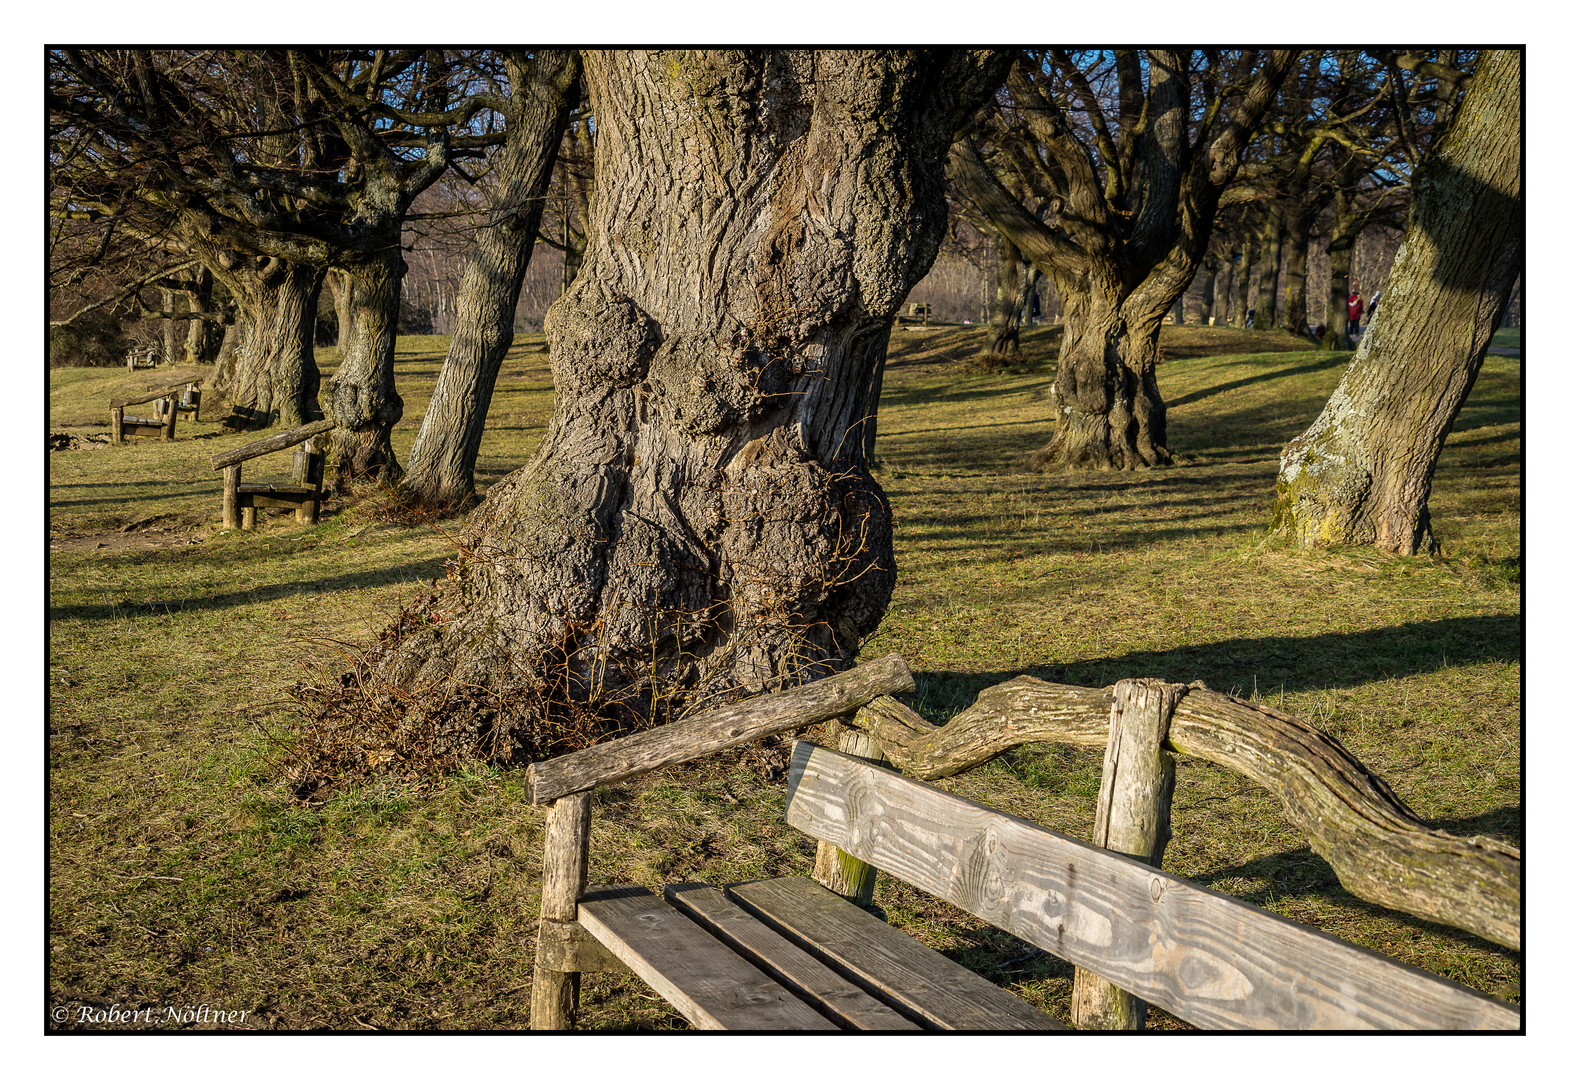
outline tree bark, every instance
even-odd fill
[[[546,436],[527,467],[496,483],[464,529],[451,577],[378,659],[367,692],[396,696],[408,730],[434,725],[429,742],[460,753],[523,761],[619,727],[640,727],[736,692],[805,682],[845,666],[883,616],[894,582],[889,504],[867,468],[878,382],[895,313],[934,260],[946,221],[941,165],[954,131],[1003,79],[1007,54],[963,51],[881,52],[803,51],[585,53],[583,70],[596,121],[596,182],[587,255],[578,278],[546,317],[557,404]]]
[[[1446,436],[1477,375],[1521,265],[1523,228],[1520,52],[1492,50],[1483,56],[1450,133],[1417,176],[1411,222],[1389,275],[1376,322],[1369,327],[1345,376],[1315,423],[1283,450],[1273,528],[1302,546],[1369,544],[1397,554],[1412,554],[1434,548],[1427,503],[1434,469]]]
[[[333,298],[334,311],[337,323],[336,345],[341,349],[345,348],[351,339],[353,326],[352,289],[349,281],[337,270],[327,272],[326,281]]]
[[[1005,237],[995,237],[996,250],[994,299],[990,306],[987,335],[983,356],[994,362],[1017,356],[1019,352],[1019,335],[1022,305],[1025,301],[1025,276],[1020,250]]]
[[[1117,281],[1104,280],[1091,286],[1059,285],[1065,299],[1064,330],[1057,375],[1049,391],[1058,417],[1052,440],[1029,458],[1029,466],[1037,470],[1058,467],[1092,470],[1134,470],[1172,463],[1166,444],[1166,409],[1158,388],[1155,373],[1160,323],[1170,301],[1153,311],[1129,303]]]
[[[500,188],[487,226],[479,230],[457,297],[458,320],[441,373],[411,453],[404,489],[407,501],[432,510],[461,509],[474,493],[474,472],[492,394],[503,358],[512,342],[519,295],[530,260],[546,194],[568,119],[578,99],[579,60],[572,51],[541,51],[528,63],[520,52],[504,52],[517,111],[507,119],[507,147],[500,169]]]
[[[231,328],[243,334],[243,345],[231,351],[231,364],[220,363],[214,390],[229,403],[230,412],[224,426],[237,431],[260,430],[278,424],[291,428],[322,417],[318,401],[320,378],[314,355],[315,312],[323,274],[320,268],[267,259],[260,269],[238,268],[221,271],[239,304],[245,326]]]
[[[1229,306],[1229,299],[1232,287],[1233,263],[1230,251],[1227,251],[1220,260],[1220,266],[1215,278],[1213,291],[1214,295],[1212,312],[1209,320],[1216,325],[1225,325],[1228,320]]]
[[[1212,257],[1204,260],[1201,265],[1200,275],[1202,279],[1200,313],[1200,323],[1207,326],[1213,316],[1215,296],[1215,281],[1217,273],[1217,261]]]
[[[1284,209],[1279,200],[1272,204],[1263,235],[1258,266],[1258,281],[1254,328],[1262,330],[1276,329],[1278,324],[1277,302],[1285,215]]]
[[[1246,328],[1249,308],[1249,297],[1253,267],[1253,248],[1251,242],[1245,242],[1242,248],[1241,259],[1234,277],[1233,288],[1233,298],[1230,306],[1231,314],[1231,324],[1240,329]]]
[[[1281,325],[1294,334],[1307,335],[1306,281],[1310,218],[1319,208],[1319,204],[1306,202],[1287,215],[1282,278],[1283,290]]]
[[[401,298],[401,281],[407,267],[396,244],[368,258],[341,268],[342,281],[350,295],[351,332],[330,385],[331,412],[336,425],[333,435],[334,490],[341,493],[362,482],[371,482],[388,489],[397,483],[403,473],[391,445],[391,429],[402,418],[403,402],[396,389],[393,363]]]

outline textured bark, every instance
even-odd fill
[[[1231,768],[1276,794],[1288,819],[1306,834],[1311,848],[1332,866],[1345,888],[1360,898],[1462,929],[1511,948],[1521,948],[1522,852],[1487,836],[1459,837],[1425,826],[1388,786],[1337,743],[1301,719],[1193,686],[1177,705],[1166,741],[1172,750]],[[939,728],[890,698],[876,700],[856,714],[854,722],[870,731],[901,773],[927,781],[964,772],[1016,746],[1042,741],[1089,747],[1106,746],[1113,691],[1048,683],[1026,676],[983,690],[975,704]]]
[[[1233,282],[1233,294],[1230,306],[1231,316],[1231,325],[1241,329],[1246,327],[1249,307],[1249,295],[1252,282],[1253,268],[1253,247],[1250,241],[1244,244]]]
[[[404,489],[406,500],[429,509],[461,508],[474,493],[474,472],[488,409],[501,363],[513,339],[513,325],[522,283],[530,261],[546,193],[568,119],[578,97],[579,61],[571,51],[541,51],[528,63],[520,52],[506,51],[504,57],[513,89],[514,113],[507,118],[507,148],[500,167],[500,185],[489,221],[478,231],[457,299],[458,318],[449,350],[411,453]]]
[[[1276,329],[1278,316],[1277,301],[1283,239],[1285,213],[1279,201],[1272,205],[1263,234],[1257,270],[1258,281],[1254,328],[1262,330]]]
[[[994,360],[1001,360],[1018,355],[1021,308],[1024,301],[1025,274],[1019,249],[1005,237],[997,237],[996,242],[995,285],[993,301],[989,307],[987,337],[982,356]]]
[[[349,294],[351,331],[330,384],[331,414],[337,425],[333,433],[334,491],[343,492],[365,480],[390,489],[403,474],[391,444],[391,430],[403,415],[403,402],[396,389],[393,363],[401,296],[401,280],[407,267],[396,244],[373,257],[342,268],[342,282]]]
[[[1133,470],[1172,463],[1166,444],[1166,410],[1155,379],[1159,329],[1165,309],[1141,310],[1135,320],[1133,305],[1117,303],[1117,284],[1108,281],[1100,289],[1082,290],[1060,286],[1065,302],[1064,337],[1060,348],[1058,373],[1049,391],[1058,417],[1051,442],[1029,458],[1030,468],[1043,469],[1058,467],[1091,470]]]
[[[1307,312],[1306,293],[1307,265],[1310,219],[1322,207],[1316,202],[1301,206],[1287,216],[1285,223],[1286,234],[1283,243],[1283,269],[1282,276],[1283,296],[1280,320],[1282,327],[1295,334],[1303,335],[1307,334]]]
[[[1411,223],[1389,274],[1376,321],[1364,335],[1350,367],[1314,425],[1283,449],[1273,529],[1304,546],[1367,544],[1401,555],[1433,549],[1427,502],[1434,469],[1448,432],[1476,377],[1521,265],[1523,228],[1520,53],[1507,51],[1486,52],[1448,135],[1417,177]]]
[[[229,403],[230,415],[223,423],[233,431],[260,430],[276,424],[291,428],[322,417],[318,401],[320,374],[314,355],[315,312],[323,274],[320,268],[267,259],[260,269],[232,268],[220,271],[238,301],[244,326],[237,323],[229,336],[243,339],[216,372],[214,389]]]
[[[1203,260],[1199,274],[1202,280],[1201,293],[1200,318],[1201,324],[1208,324],[1213,316],[1215,308],[1215,288],[1218,265],[1214,257]]]
[[[194,318],[189,320],[183,345],[183,362],[209,364],[215,361],[222,338],[223,328],[214,309],[213,296],[213,275],[204,267],[196,271],[190,296],[193,311],[210,314],[214,318]]]
[[[428,717],[454,750],[520,760],[619,725],[675,718],[707,699],[810,680],[845,666],[882,617],[894,584],[889,504],[867,469],[876,392],[892,321],[909,290],[929,269],[945,227],[941,164],[954,130],[1001,80],[1006,55],[942,50],[927,52],[587,52],[583,68],[596,122],[596,186],[583,271],[546,317],[557,403],[547,434],[528,466],[497,483],[468,522],[450,579],[381,662],[372,683],[406,694],[408,725]]]
[[[1232,289],[1232,281],[1234,265],[1229,251],[1222,257],[1213,287],[1213,305],[1208,321],[1212,321],[1217,325],[1223,325],[1227,323],[1230,310],[1229,302]]]
[[[350,282],[338,271],[329,271],[326,281],[332,296],[337,325],[336,343],[340,349],[346,346],[351,338],[353,326],[352,289]]]

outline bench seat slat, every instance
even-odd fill
[[[787,820],[793,826],[1083,968],[1199,1026],[1222,1028],[1520,1028],[1521,1012],[1472,990],[1118,855],[811,743],[797,742],[790,767]]]
[[[781,878],[729,886],[727,894],[760,918],[852,978],[933,1027],[955,1030],[1063,1030],[1064,1024],[880,920],[808,878]]]
[[[889,1007],[772,930],[706,883],[684,883],[665,886],[665,899],[775,979],[795,989],[798,994],[816,1001],[849,1027],[864,1030],[918,1030],[920,1026]]]
[[[693,1024],[706,1029],[838,1030],[835,1025],[731,950],[727,946],[644,888],[600,888],[585,894],[578,904],[578,920],[586,929]]]

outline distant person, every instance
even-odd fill
[[[1355,286],[1347,298],[1348,330],[1348,336],[1359,336],[1361,332],[1360,327],[1360,322],[1364,309],[1364,303]]]
[[[1251,330],[1254,326],[1255,320],[1255,309],[1251,308],[1247,310],[1245,327]]]
[[[1366,313],[1370,326],[1375,315],[1382,296],[1382,290],[1376,290],[1369,302]]]

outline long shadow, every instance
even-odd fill
[[[49,619],[74,619],[95,620],[161,616],[175,611],[192,612],[223,610],[286,597],[378,586],[412,577],[431,578],[438,576],[446,557],[409,562],[398,567],[326,577],[313,580],[259,586],[253,589],[202,597],[172,598],[163,601],[109,604],[53,606],[49,609]]]
[[[1522,655],[1522,625],[1520,615],[1477,615],[1402,624],[1361,631],[1291,637],[1276,635],[1180,646],[1166,651],[1141,651],[1059,665],[984,672],[926,671],[916,673],[918,681],[943,684],[944,696],[969,695],[1022,674],[1071,685],[1103,687],[1125,678],[1158,677],[1178,682],[1204,681],[1213,689],[1224,693],[1237,686],[1252,691],[1256,680],[1260,691],[1301,691],[1351,686],[1458,666],[1495,662],[1520,662]]]
[[[1350,360],[1350,353],[1336,353],[1315,361],[1290,367],[1285,367],[1220,384],[1166,401],[1168,409],[1190,404],[1221,393],[1266,381],[1314,372],[1345,365]]]

